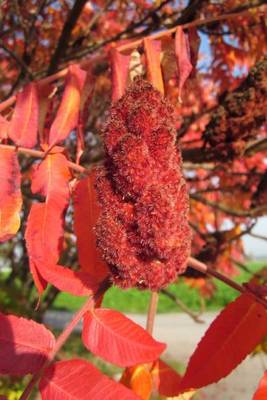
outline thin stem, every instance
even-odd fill
[[[27,400],[33,389],[35,385],[41,377],[44,371],[49,365],[52,361],[57,353],[62,347],[65,343],[75,327],[79,322],[82,318],[86,312],[94,307],[96,302],[99,298],[101,296],[107,291],[111,284],[110,281],[107,279],[103,281],[95,295],[94,295],[87,300],[80,310],[76,313],[74,317],[64,330],[59,336],[56,341],[55,347],[50,351],[46,360],[40,369],[40,370],[35,373],[22,394],[18,400]]]
[[[219,272],[213,269],[211,269],[205,264],[192,257],[188,257],[188,266],[189,266],[198,271],[203,273],[214,277],[219,280],[223,282],[227,285],[240,292],[241,293],[248,293],[252,295],[255,299],[255,300],[266,308],[267,308],[267,300],[266,300],[253,291],[249,289],[249,286],[242,286],[232,280]]]
[[[234,289],[242,293],[243,293],[247,290],[244,287],[233,281],[229,278],[223,275],[217,271],[211,269],[205,264],[192,257],[188,257],[188,265],[193,268],[205,274],[211,275],[222,281]]]
[[[46,154],[47,153],[42,151],[30,149],[22,147],[17,147],[13,145],[8,145],[0,144],[0,150],[1,148],[6,149],[12,149],[18,153],[30,156],[37,158],[45,158]],[[68,164],[69,168],[74,170],[80,173],[84,173],[88,174],[90,171],[90,170],[86,168],[72,162],[68,161]]]
[[[159,296],[158,292],[152,291],[151,294],[148,312],[147,317],[146,328],[147,332],[151,334],[152,336],[154,324],[158,301]]]
[[[166,296],[174,302],[175,302],[176,305],[181,308],[182,311],[189,315],[195,322],[200,323],[204,323],[204,321],[200,318],[198,314],[196,314],[188,307],[187,307],[185,303],[184,303],[172,293],[169,291],[165,289],[161,289],[160,292]]]

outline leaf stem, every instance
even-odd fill
[[[96,301],[107,291],[111,284],[109,279],[105,279],[101,284],[97,292],[84,303],[80,310],[76,313],[71,321],[64,330],[58,337],[56,341],[55,346],[49,353],[47,358],[42,366],[39,371],[34,374],[20,397],[19,400],[27,400],[33,389],[35,385],[41,377],[44,371],[49,365],[53,360],[55,356],[61,348],[65,343],[75,327],[79,322],[87,311],[95,306]]]
[[[148,333],[152,335],[153,331],[154,324],[158,301],[159,297],[159,293],[155,291],[152,291],[151,294],[148,312],[147,316],[146,329]]]

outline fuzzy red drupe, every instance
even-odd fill
[[[96,228],[97,244],[109,266],[114,283],[124,288],[135,287],[157,290],[176,280],[177,275],[184,272],[191,245],[191,233],[188,222],[189,202],[186,184],[182,174],[182,164],[180,151],[176,143],[176,133],[173,106],[149,83],[138,77],[124,95],[111,109],[104,133],[106,156],[104,165],[98,169],[96,185],[101,212]]]

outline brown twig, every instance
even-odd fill
[[[195,193],[190,195],[191,198],[200,202],[206,205],[223,212],[230,215],[238,217],[249,217],[261,215],[264,212],[266,212],[267,208],[266,206],[263,206],[246,210],[235,210],[226,206],[222,204],[211,201]]]
[[[183,24],[183,25],[178,23],[177,25],[182,25],[183,29],[186,29],[198,26],[205,25],[216,22],[222,21],[228,19],[233,19],[240,16],[247,16],[251,15],[249,10],[244,10],[242,11],[236,12],[223,14],[208,18],[203,19],[203,18],[195,20],[194,21]],[[120,52],[124,51],[128,51],[128,50],[137,48],[138,46],[142,44],[143,39],[139,39],[130,43],[119,46],[118,49]],[[153,39],[160,39],[160,38],[169,34],[170,35],[176,31],[177,27],[177,26],[174,27],[168,30],[159,32],[150,36]],[[264,15],[264,11],[260,12],[259,13]]]
[[[249,291],[249,288],[246,286],[242,286],[232,280],[219,272],[215,270],[210,268],[205,264],[192,257],[188,257],[188,266],[189,266],[194,269],[205,274],[212,276],[219,280],[223,282],[230,287],[241,293],[250,293],[253,297],[254,295],[255,300],[266,308],[267,308],[267,300],[258,296],[258,295],[253,292]]]
[[[54,53],[51,58],[50,64],[47,73],[52,74],[57,68],[57,66],[61,58],[63,57],[68,46],[72,31],[87,1],[88,0],[76,0],[71,10],[70,11],[68,16],[64,25]]]
[[[179,299],[172,293],[169,291],[165,289],[161,289],[160,292],[165,295],[174,302],[177,306],[181,308],[181,310],[190,316],[195,322],[200,323],[204,323],[204,321],[200,319],[198,314],[196,314],[191,310]]]
[[[46,154],[47,153],[43,151],[30,149],[22,147],[17,147],[13,145],[8,145],[0,144],[0,148],[7,149],[12,149],[17,152],[21,154],[27,155],[36,158],[41,158],[41,159],[45,158]],[[88,174],[90,171],[90,169],[88,169],[70,161],[68,161],[68,167],[73,170],[80,173]]]
[[[75,327],[79,322],[82,318],[86,312],[94,307],[96,302],[109,288],[111,284],[109,280],[107,279],[103,281],[95,295],[89,298],[82,307],[75,315],[71,322],[67,326],[58,338],[57,338],[55,346],[50,352],[46,360],[40,370],[35,373],[20,397],[19,400],[27,400],[29,397],[35,385],[41,377],[44,371],[50,364],[53,360],[55,356],[61,348],[63,346]]]
[[[155,291],[151,292],[150,302],[148,311],[147,318],[146,328],[147,332],[151,334],[152,335],[154,325],[155,317],[157,309],[158,300],[159,296],[158,292],[153,292]]]

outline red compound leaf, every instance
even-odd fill
[[[153,361],[158,358],[165,348],[165,344],[156,341],[141,327],[117,311],[108,309],[99,308],[85,314],[82,338],[85,345],[90,351],[108,361],[122,367],[130,366],[141,363]]]
[[[54,348],[55,340],[51,332],[42,325],[30,320],[24,318],[20,318],[13,315],[5,315],[0,313],[0,373],[5,374],[23,376],[29,373],[34,373],[39,370],[49,353]]]
[[[45,372],[40,382],[39,387],[41,394],[43,400],[68,400],[72,399],[79,400],[86,400],[90,399],[95,400],[136,400],[140,399],[133,392],[104,375],[94,366],[85,360],[77,359],[72,360],[57,362],[50,366]]]

